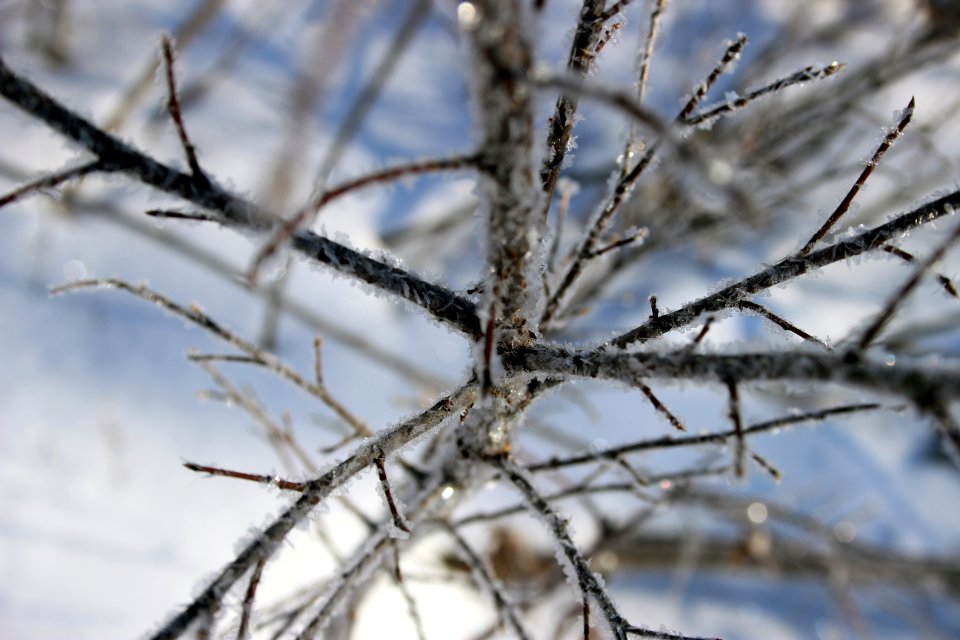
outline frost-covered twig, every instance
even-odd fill
[[[902,305],[910,294],[919,284],[928,271],[960,240],[960,224],[956,224],[952,232],[935,248],[926,259],[916,265],[910,278],[891,296],[882,310],[878,312],[870,324],[863,332],[858,344],[860,349],[865,349],[872,343],[892,318],[898,307]]]
[[[788,87],[816,80],[824,79],[834,75],[845,67],[844,63],[833,62],[824,66],[808,66],[788,76],[781,78],[748,92],[746,95],[733,97],[721,103],[703,110],[684,119],[684,123],[689,126],[697,126],[711,121],[740,109],[761,98],[770,95]]]
[[[503,473],[506,479],[517,489],[532,511],[540,517],[559,547],[558,559],[570,568],[570,578],[576,581],[582,596],[595,599],[614,637],[622,640],[626,639],[626,630],[629,625],[609,596],[605,587],[597,576],[591,569],[579,548],[570,537],[567,523],[533,485],[527,472],[510,460],[503,457],[491,459],[491,464]]]
[[[369,428],[332,395],[321,382],[310,382],[274,355],[243,339],[230,330],[213,320],[196,305],[187,308],[154,291],[143,285],[136,286],[119,279],[95,279],[71,282],[52,289],[50,294],[59,294],[84,288],[101,287],[121,290],[158,305],[175,314],[197,325],[237,348],[249,357],[252,361],[269,369],[281,377],[314,396],[330,408],[356,432],[365,435],[371,435]]]
[[[640,451],[713,444],[723,444],[737,435],[736,429],[726,431],[681,437],[669,436],[653,439],[564,458],[553,458],[544,462],[528,466],[527,470],[531,472],[549,471],[571,466],[595,463],[602,460],[616,460],[627,454]],[[761,433],[776,431],[783,428],[808,423],[819,423],[830,417],[881,409],[881,405],[874,403],[857,403],[791,415],[755,424],[741,430],[744,438]]]
[[[776,314],[766,307],[750,300],[743,300],[737,305],[742,309],[748,309],[769,320],[785,330],[795,334],[804,340],[826,347],[826,344],[821,340],[794,325],[782,317]]]
[[[442,171],[453,171],[475,166],[478,159],[474,154],[429,160],[418,161],[386,168],[335,185],[325,189],[305,206],[284,222],[257,253],[250,268],[250,272],[255,275],[266,260],[272,256],[283,242],[287,240],[299,230],[307,226],[309,220],[316,216],[323,207],[336,200],[366,187],[383,184],[406,177]]]
[[[198,160],[195,148],[187,133],[181,110],[177,92],[174,68],[174,60],[173,47],[170,37],[165,34],[162,38],[162,52],[164,76],[168,93],[167,106],[168,112],[173,122],[193,178],[199,182],[209,181]]]
[[[791,255],[754,275],[727,286],[715,293],[688,304],[673,312],[665,313],[615,338],[611,345],[622,349],[636,342],[645,342],[693,322],[701,315],[734,307],[743,300],[769,288],[824,266],[880,248],[889,241],[908,231],[953,213],[955,209],[960,208],[960,191],[954,191],[897,217],[882,225],[803,256]]]
[[[255,566],[249,580],[247,589],[242,603],[241,616],[236,636],[237,640],[246,640],[249,638],[250,626],[250,621],[252,616],[254,601],[264,567],[266,563],[265,559],[261,559]]]
[[[826,236],[839,220],[848,210],[853,201],[885,154],[901,135],[912,119],[916,100],[912,97],[902,114],[899,123],[891,130],[887,134],[855,182],[841,202],[829,217],[800,250],[798,255],[807,255],[821,239]]]
[[[653,118],[654,130],[661,135],[657,142],[649,146],[644,154],[637,162],[633,163],[633,141],[636,137],[636,124],[631,126],[628,142],[623,155],[619,178],[603,206],[590,224],[557,287],[547,300],[541,320],[546,325],[558,315],[565,296],[580,276],[588,261],[606,252],[608,248],[597,249],[597,245],[613,219],[628,198],[641,175],[650,166],[664,141],[676,144],[664,124],[643,109],[641,92],[636,103],[632,105],[628,97],[615,95],[614,104],[628,105],[644,117],[638,119],[646,124],[644,118]],[[746,43],[746,38],[742,35],[736,42],[730,45],[724,55],[704,81],[700,83],[674,120],[677,124],[696,107],[723,72],[739,55],[740,51]],[[655,33],[656,24],[651,23],[651,38]],[[641,229],[637,237],[645,237],[647,232]],[[654,16],[658,16],[659,7],[654,9]],[[612,243],[609,248],[616,248],[619,243]]]
[[[557,100],[554,112],[549,122],[549,129],[547,137],[547,150],[540,172],[540,178],[545,196],[541,225],[545,224],[555,189],[571,138],[578,106],[578,97],[563,90]],[[583,0],[567,61],[567,71],[585,78],[595,59],[594,51],[604,23],[603,11],[606,0]]]
[[[184,462],[183,466],[188,469],[200,473],[205,473],[214,476],[218,476],[244,480],[277,487],[283,490],[302,492],[306,487],[306,483],[289,481],[274,475],[260,474],[254,474],[194,463],[192,462]]]
[[[39,192],[45,189],[56,187],[66,182],[99,172],[103,170],[101,161],[95,160],[43,176],[18,187],[0,197],[0,208],[10,204],[28,195]]]
[[[708,466],[679,471],[631,478],[631,482],[614,482],[603,484],[590,484],[582,483],[578,486],[544,495],[544,499],[551,503],[570,498],[609,493],[625,493],[637,495],[636,486],[638,482],[645,486],[654,486],[663,483],[671,486],[676,483],[680,483],[699,478],[724,475],[730,471],[730,466]],[[465,516],[456,520],[452,525],[459,527],[488,522],[499,519],[528,512],[528,506],[524,503],[492,511]],[[527,470],[536,471],[540,470],[529,466]]]

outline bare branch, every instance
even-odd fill
[[[894,143],[902,134],[912,118],[915,106],[915,99],[911,98],[901,117],[900,121],[886,136],[851,188],[836,209],[800,250],[797,255],[807,255],[813,248],[836,224],[839,220],[848,210],[853,201],[885,154]]]
[[[200,207],[219,214],[218,221],[233,226],[248,227],[255,231],[267,231],[275,226],[277,219],[252,203],[227,192],[217,185],[180,172],[145,155],[71,111],[27,80],[16,74],[0,58],[0,95],[32,117],[39,119],[52,129],[88,150],[100,159],[102,172],[123,173],[159,190],[182,198]],[[420,306],[442,321],[474,338],[480,338],[480,328],[473,304],[438,286],[424,281],[406,272],[364,255],[343,245],[308,231],[298,231],[293,238],[293,247],[308,257],[332,267],[342,273],[371,284]]]
[[[704,313],[714,312],[733,307],[755,294],[809,272],[830,264],[881,248],[884,244],[905,232],[951,214],[960,206],[960,191],[955,191],[899,216],[882,225],[803,256],[789,256],[760,272],[721,289],[715,293],[688,304],[678,310],[661,315],[615,338],[612,343],[614,347],[623,348],[635,342],[644,342],[691,323]]]
[[[43,176],[19,187],[0,197],[0,209],[24,197],[41,191],[45,189],[56,187],[68,181],[84,177],[92,173],[103,171],[103,166],[99,159]]]

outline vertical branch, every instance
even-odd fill
[[[468,5],[473,9],[459,12],[461,24],[472,50],[474,99],[478,106],[481,134],[479,149],[481,170],[481,198],[487,210],[487,261],[488,284],[485,288],[486,299],[493,305],[498,344],[514,345],[529,344],[535,328],[530,326],[533,307],[537,301],[533,291],[539,280],[534,257],[537,247],[537,178],[532,156],[533,140],[533,105],[531,92],[524,82],[532,65],[533,57],[530,36],[526,29],[526,15],[519,0],[489,0]]]
[[[745,467],[746,445],[744,434],[738,387],[734,380],[730,379],[726,382],[729,395],[729,417],[734,426],[735,438],[735,460],[734,465],[735,473],[738,478],[743,478],[745,475]]]
[[[198,161],[195,148],[188,135],[183,120],[176,88],[173,48],[170,37],[164,33],[162,40],[162,50],[164,75],[168,93],[167,110],[174,124],[192,174],[195,179],[209,182]]]
[[[241,617],[237,633],[236,640],[248,640],[250,629],[250,621],[253,609],[253,604],[260,581],[266,560],[262,558],[255,566],[252,574],[243,600]]]
[[[426,635],[417,603],[413,595],[408,588],[401,569],[400,560],[400,551],[399,546],[395,540],[392,546],[393,550],[394,578],[401,593],[407,605],[408,611],[415,628],[418,640],[426,640]]]
[[[578,95],[564,91],[558,97],[554,113],[549,122],[549,130],[547,140],[547,152],[540,170],[540,178],[545,196],[541,218],[541,226],[545,225],[556,185],[571,136],[578,104]],[[586,76],[595,58],[595,50],[602,31],[605,0],[584,0],[568,58],[567,67],[569,71],[582,77]]]
[[[645,100],[649,75],[650,63],[659,33],[660,22],[668,0],[657,0],[650,14],[649,26],[643,50],[640,56],[637,85],[637,101],[642,104]],[[631,123],[626,146],[621,165],[621,178],[631,171],[631,161],[633,157],[643,146],[639,139],[636,125]]]
[[[393,496],[393,493],[388,478],[385,465],[385,458],[382,454],[375,459],[379,479],[391,516],[394,526],[399,530],[408,534],[412,531],[400,511]]]

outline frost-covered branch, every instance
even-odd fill
[[[636,342],[646,342],[679,328],[690,325],[703,315],[735,307],[743,300],[760,292],[827,265],[864,254],[869,251],[881,249],[884,244],[911,230],[952,214],[960,207],[960,191],[954,191],[895,218],[884,224],[805,255],[791,255],[754,275],[727,286],[713,294],[697,300],[669,313],[662,313],[643,324],[615,338],[612,342],[613,347],[624,348]]]
[[[488,0],[476,3],[473,16],[461,15],[461,26],[470,45],[472,60],[472,90],[478,113],[480,134],[478,149],[482,174],[480,184],[481,205],[486,215],[486,285],[482,310],[490,315],[497,335],[496,342],[511,345],[530,344],[536,330],[532,315],[538,300],[538,271],[539,183],[532,153],[534,142],[532,94],[520,79],[527,77],[534,61],[525,6],[520,0]]]
[[[166,193],[177,196],[216,215],[216,220],[228,226],[247,228],[264,233],[277,225],[277,218],[253,203],[227,191],[211,180],[182,172],[158,161],[99,128],[67,108],[29,81],[18,75],[0,58],[0,93],[6,100],[96,156],[102,173],[121,173]],[[403,270],[370,257],[339,243],[302,229],[295,234],[292,243],[295,249],[307,257],[327,265],[344,274],[361,280],[420,306],[445,324],[476,339],[482,334],[473,303],[440,286],[427,282]]]
[[[725,384],[731,380],[741,382],[786,381],[845,384],[880,393],[907,398],[923,410],[929,409],[929,398],[960,398],[960,363],[954,362],[932,367],[925,363],[899,360],[892,366],[886,361],[879,362],[850,352],[774,351],[743,353],[698,354],[685,349],[661,352],[614,352],[601,349],[582,351],[550,346],[536,346],[517,349],[502,355],[505,365],[512,369],[540,372],[551,375],[564,375],[622,381],[635,384],[647,379],[678,380],[693,380]]]

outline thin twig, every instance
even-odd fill
[[[266,560],[262,558],[254,567],[243,601],[242,605],[240,622],[236,636],[237,640],[248,640],[250,632],[250,622],[253,610],[253,604]]]
[[[393,540],[392,547],[393,553],[394,575],[395,581],[406,603],[408,612],[414,625],[418,640],[426,640],[426,636],[421,615],[416,601],[409,589],[403,573],[401,569],[399,544]]]
[[[162,48],[164,73],[168,94],[167,106],[170,117],[174,124],[189,167],[194,178],[199,181],[208,181],[206,175],[198,161],[195,148],[189,137],[183,120],[178,98],[174,73],[174,56],[170,36],[164,34],[162,38]]]
[[[506,479],[516,488],[532,510],[540,516],[559,547],[559,552],[570,567],[577,580],[583,597],[595,599],[613,635],[619,640],[625,640],[628,623],[611,599],[607,591],[590,568],[579,548],[570,537],[566,522],[532,484],[525,470],[505,458],[496,458],[491,460],[491,464],[502,472]]]
[[[742,300],[738,306],[743,309],[748,309],[775,323],[782,328],[798,336],[804,340],[826,347],[826,343],[797,327],[782,317],[773,312],[764,306],[749,300]]]
[[[839,220],[848,210],[853,201],[885,154],[901,135],[912,119],[915,106],[915,99],[911,98],[901,117],[900,122],[888,133],[841,202],[829,217],[800,250],[797,254],[802,256],[808,254],[820,240],[826,236]]]
[[[214,476],[218,476],[244,480],[277,487],[284,490],[300,492],[306,490],[306,483],[289,481],[274,475],[258,474],[254,474],[199,464],[191,462],[184,462],[183,466],[188,469],[200,473],[205,473]]]
[[[17,188],[0,197],[0,209],[24,197],[41,191],[45,189],[56,187],[68,181],[84,177],[92,173],[103,171],[103,163],[99,160],[95,160],[40,177]]]
[[[371,435],[369,428],[329,393],[325,386],[307,380],[274,355],[257,347],[216,322],[195,305],[187,308],[142,285],[136,286],[119,279],[93,279],[72,282],[52,289],[51,294],[55,295],[84,288],[99,287],[123,290],[147,301],[152,302],[197,325],[234,346],[252,359],[320,400],[332,410],[359,434]]]
[[[893,317],[898,307],[902,305],[910,294],[919,284],[924,276],[946,253],[960,238],[960,224],[957,224],[953,230],[929,256],[916,266],[912,275],[889,299],[887,303],[880,312],[876,314],[872,322],[863,333],[858,343],[858,349],[866,349],[880,333]]]
[[[729,399],[728,415],[734,427],[735,448],[734,459],[734,465],[735,475],[741,479],[745,477],[745,462],[746,446],[740,406],[740,402],[737,382],[730,378],[726,383]]]
[[[456,543],[461,553],[481,586],[491,597],[498,613],[503,616],[517,637],[523,640],[528,640],[533,637],[526,629],[523,623],[522,617],[516,606],[509,597],[492,570],[487,564],[457,530],[456,525],[445,524],[445,529],[447,533]]]
[[[282,223],[278,229],[264,244],[257,253],[249,269],[248,278],[253,281],[257,281],[257,274],[265,262],[276,253],[280,246],[301,229],[328,204],[342,197],[364,188],[381,185],[409,176],[413,176],[436,172],[461,170],[475,166],[477,158],[474,154],[414,162],[387,168],[352,179],[324,190],[306,205]]]
[[[379,481],[395,527],[402,532],[409,534],[412,531],[399,509],[394,498],[390,483],[387,475],[384,456],[379,456],[375,460]]]
[[[661,315],[615,338],[612,342],[613,347],[624,348],[635,342],[645,342],[693,322],[703,314],[734,307],[759,292],[830,264],[854,257],[879,248],[906,231],[919,227],[951,214],[960,207],[960,189],[927,203],[884,224],[863,232],[852,238],[840,241],[804,256],[791,255],[754,275],[745,278],[703,298],[690,303],[675,311]]]
[[[820,67],[808,66],[788,76],[783,77],[749,92],[745,95],[729,99],[712,107],[707,108],[685,119],[684,124],[691,126],[702,125],[740,109],[759,99],[795,85],[831,77],[844,68],[845,64],[836,62]]]
[[[900,248],[893,245],[884,245],[881,249],[886,252],[899,258],[908,263],[913,263],[917,259],[914,255]],[[943,287],[947,294],[954,298],[960,299],[960,294],[950,278],[940,273],[935,273],[936,277]]]
[[[726,431],[682,437],[667,436],[652,440],[648,440],[565,458],[553,458],[545,462],[527,466],[529,472],[538,472],[585,464],[591,464],[603,459],[616,460],[621,456],[639,451],[702,445],[707,444],[722,444],[738,434],[736,428]],[[820,422],[831,417],[848,414],[881,409],[881,405],[874,403],[860,403],[845,405],[788,416],[755,424],[741,430],[744,438],[761,433],[769,432],[809,422]]]

